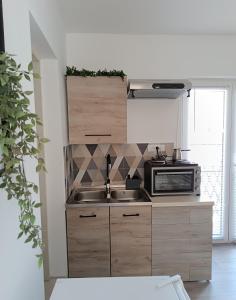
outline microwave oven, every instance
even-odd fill
[[[145,162],[144,167],[144,186],[151,196],[168,195],[185,195],[190,194],[200,196],[201,172],[201,167],[197,164],[184,161],[173,163],[160,164],[152,160]]]

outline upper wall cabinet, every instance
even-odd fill
[[[127,79],[125,76],[124,80],[120,77],[91,77],[67,76],[68,119],[69,125],[69,144],[86,144],[109,143],[127,143]]]

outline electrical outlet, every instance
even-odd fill
[[[160,152],[165,151],[165,145],[163,144],[148,144],[148,151],[149,153],[156,154],[156,147],[159,147],[159,150],[162,151]]]

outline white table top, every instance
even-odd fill
[[[180,299],[177,294],[175,289],[172,284],[166,285],[160,288],[158,285],[165,282],[170,277],[166,276],[149,276],[145,277],[118,277],[96,278],[81,278],[59,279],[57,280],[52,294],[50,300],[133,300],[131,299],[138,300],[178,300]]]

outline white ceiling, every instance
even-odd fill
[[[141,0],[58,0],[61,7],[64,25],[65,24],[67,33],[114,33],[137,34],[236,34],[236,0]]]

